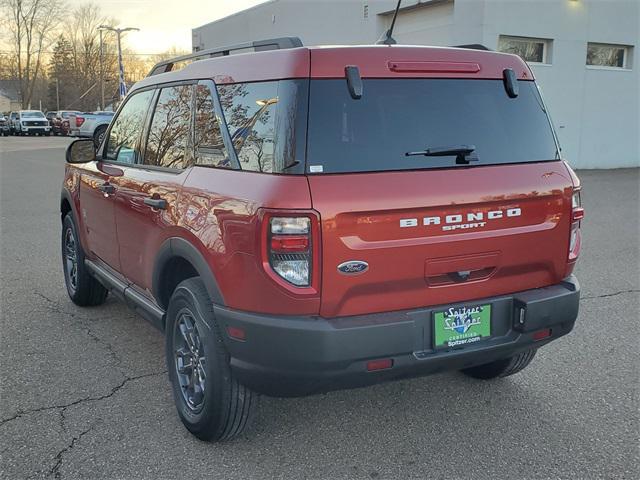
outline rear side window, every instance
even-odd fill
[[[145,165],[182,169],[189,166],[190,159],[187,154],[187,150],[191,123],[191,115],[192,85],[179,85],[161,89],[154,111],[145,151],[144,161]]]
[[[224,168],[231,168],[231,163],[224,142],[218,120],[216,116],[213,97],[213,93],[210,86],[206,82],[196,85],[195,96],[196,105],[195,120],[194,144],[195,150],[195,161],[196,165],[210,166]]]
[[[304,147],[306,139],[306,106],[308,91],[308,80],[282,80],[278,81],[217,85],[218,94],[234,149],[241,169],[251,171],[271,173],[303,173],[304,159]]]
[[[139,139],[143,128],[146,114],[154,92],[149,90],[130,95],[114,121],[107,140],[104,157],[109,160],[126,163],[136,163],[138,156],[137,148]]]
[[[362,99],[351,99],[345,80],[312,80],[310,90],[309,125],[307,156],[307,171],[312,172],[359,172],[456,167],[456,156],[405,156],[407,152],[422,151],[426,149],[469,145],[474,146],[478,161],[471,162],[470,166],[555,160],[558,156],[554,135],[535,83],[530,81],[519,81],[519,97],[508,98],[502,80],[434,79],[369,79],[363,81],[364,87]]]

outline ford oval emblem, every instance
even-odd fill
[[[347,275],[354,275],[361,274],[367,271],[369,267],[368,263],[363,261],[348,261],[340,264],[337,268],[340,273]]]

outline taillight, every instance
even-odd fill
[[[79,127],[85,122],[85,118],[81,116],[77,116],[75,117],[76,121],[76,126]]]
[[[576,261],[579,255],[581,244],[581,238],[580,225],[581,221],[584,217],[584,210],[581,205],[581,201],[580,190],[575,190],[572,197],[571,225],[568,258],[569,261]]]
[[[287,282],[297,287],[307,287],[311,285],[312,278],[313,256],[312,218],[304,216],[286,217],[274,216],[269,218],[269,223],[267,233],[267,253],[269,264],[275,273]]]

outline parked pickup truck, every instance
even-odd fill
[[[94,142],[98,147],[101,144],[108,126],[112,119],[115,112],[105,111],[98,111],[91,113],[82,113],[70,116],[69,120],[70,128],[70,135],[72,136],[93,138]]]
[[[51,133],[51,129],[48,120],[42,112],[38,110],[20,110],[10,117],[12,122],[11,128],[15,135],[45,135],[49,136]]]

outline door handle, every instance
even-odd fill
[[[143,200],[144,204],[156,209],[166,209],[167,204],[166,200],[159,198],[148,197]]]
[[[115,194],[116,188],[108,182],[106,182],[98,186],[98,189],[103,192],[105,196],[107,196],[111,194]]]

